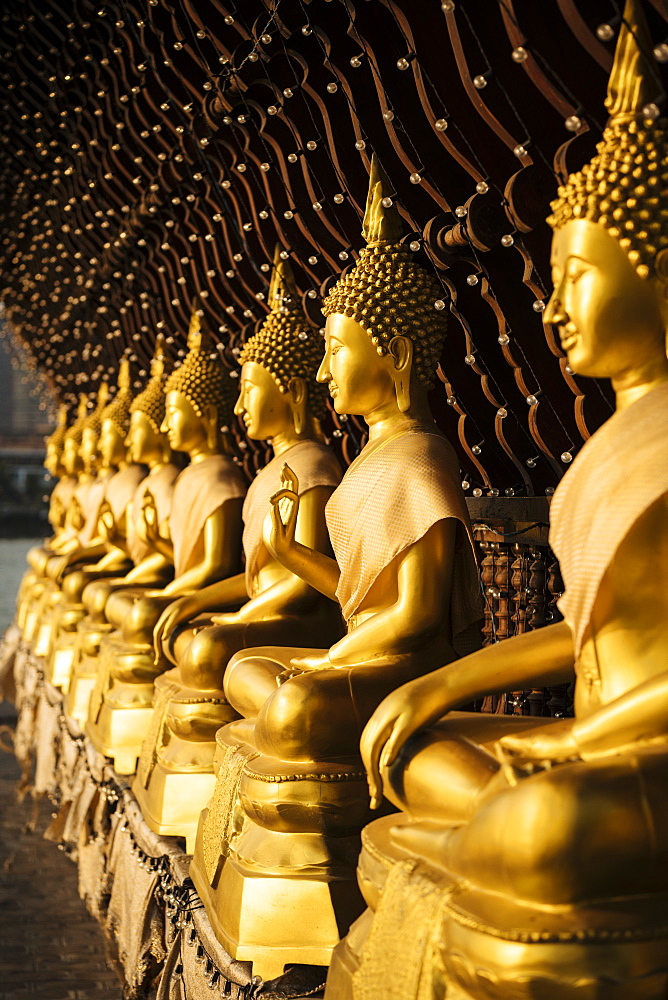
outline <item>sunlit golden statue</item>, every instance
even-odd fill
[[[149,825],[159,833],[186,836],[187,848],[192,852],[199,815],[214,790],[213,764],[216,729],[238,717],[223,693],[223,675],[231,654],[259,643],[308,642],[334,641],[343,634],[339,605],[321,595],[284,567],[271,554],[261,537],[271,498],[281,486],[281,470],[287,462],[299,480],[300,503],[296,535],[301,543],[326,554],[329,549],[324,507],[342,475],[334,454],[323,442],[318,419],[325,414],[325,392],[314,380],[322,355],[322,336],[310,330],[298,303],[298,294],[289,264],[281,259],[277,249],[268,300],[270,312],[259,332],[247,341],[238,360],[241,364],[240,395],[234,412],[243,418],[249,438],[270,440],[275,457],[259,472],[248,490],[243,510],[245,571],[177,600],[165,610],[153,634],[157,654],[179,665],[157,678],[153,722],[145,743],[133,788]],[[225,613],[213,617],[214,624],[202,630],[199,616],[215,610]],[[196,618],[196,626],[185,627]]]
[[[91,532],[87,538],[79,537],[80,544],[58,558],[49,561],[46,572],[61,585],[62,600],[47,658],[46,677],[53,683],[67,691],[73,665],[77,628],[85,613],[82,597],[86,585],[93,579],[112,576],[131,567],[126,541],[126,526],[134,492],[146,473],[146,467],[129,461],[125,441],[129,428],[130,407],[132,400],[130,363],[124,359],[119,366],[118,387],[115,397],[99,413],[99,437],[97,441],[97,453],[99,457],[98,475],[87,497],[92,509],[82,533]],[[94,429],[88,425],[84,428],[82,450],[86,451],[86,437]]]
[[[43,584],[36,586],[34,593],[42,592],[37,604],[33,603],[27,618],[24,637],[38,657],[48,656],[57,622],[56,608],[66,601],[61,585],[61,570],[67,569],[69,556],[76,551],[82,553],[88,551],[92,538],[98,534],[98,516],[101,497],[111,472],[99,469],[98,440],[101,429],[101,413],[108,404],[109,386],[104,381],[99,388],[95,408],[89,412],[87,396],[80,396],[77,419],[66,433],[63,451],[63,463],[78,479],[68,510],[65,529],[57,541],[44,547],[30,550],[28,557],[31,566],[41,577]],[[97,556],[106,550],[100,547]]]
[[[168,538],[168,523],[174,484],[179,472],[166,433],[161,430],[165,414],[165,348],[163,335],[158,335],[151,367],[151,377],[144,390],[132,399],[129,409],[129,428],[126,445],[130,462],[147,467],[149,472],[139,483],[126,510],[126,524],[124,533],[119,533],[108,514],[103,516],[107,540],[123,547],[134,565],[124,577],[106,577],[89,583],[83,592],[82,601],[88,613],[78,626],[77,648],[72,678],[65,702],[65,713],[82,724],[86,720],[89,697],[97,675],[97,659],[101,637],[113,628],[105,614],[106,604],[111,594],[123,588],[145,588],[167,583],[173,575],[173,564],[149,539],[147,532],[153,532],[144,519],[156,513],[158,529],[164,538]]]
[[[478,580],[456,456],[430,415],[426,397],[445,335],[445,317],[433,306],[439,296],[437,282],[414,262],[413,255],[399,243],[400,223],[396,208],[383,209],[387,183],[374,159],[364,230],[367,245],[354,269],[340,280],[323,305],[326,316],[325,354],[317,378],[328,387],[336,412],[363,415],[369,426],[369,441],[328,502],[326,517],[335,559],[304,544],[294,535],[300,504],[296,479],[277,493],[264,541],[277,560],[311,586],[339,602],[348,632],[330,648],[306,648],[298,634],[290,645],[259,647],[233,656],[223,685],[230,704],[245,718],[220,730],[217,789],[201,822],[191,873],[219,938],[235,958],[254,961],[254,970],[264,978],[280,973],[287,962],[327,964],[334,944],[361,906],[353,876],[361,827],[369,816],[366,782],[359,755],[360,731],[382,697],[403,682],[457,656],[455,646],[479,619]]]
[[[68,531],[67,516],[77,484],[78,465],[73,466],[65,460],[65,443],[68,431],[68,405],[61,405],[58,410],[57,426],[45,442],[46,447],[44,465],[48,473],[57,480],[50,497],[48,516],[49,524],[53,532],[52,536],[44,541],[43,545],[32,547],[27,556],[29,567],[22,580],[17,597],[17,622],[19,629],[24,630],[29,603],[43,593],[43,585],[46,563],[50,555],[64,543]],[[42,584],[38,592],[38,584]]]
[[[366,829],[360,879],[376,917],[365,916],[341,948],[327,996],[370,997],[374,978],[401,975],[421,997],[494,998],[660,998],[668,990],[668,878],[665,861],[668,844],[668,381],[666,334],[668,319],[668,120],[655,118],[651,43],[639,9],[627,2],[609,89],[610,119],[594,159],[561,188],[551,216],[553,293],[544,317],[556,326],[570,366],[579,375],[612,379],[617,411],[583,448],[553,496],[550,542],[560,562],[566,591],[559,605],[565,621],[500,643],[401,687],[382,703],[365,729],[361,746],[376,798],[381,790],[407,814],[402,826],[391,816]],[[575,679],[575,718],[525,733],[501,735],[497,719],[487,729],[460,721],[452,710],[487,693],[555,684]]]
[[[79,497],[87,491],[94,477],[92,473],[85,470],[80,452],[84,422],[88,413],[88,396],[81,393],[73,423],[65,429],[62,443],[61,462],[64,474],[75,483],[65,514],[62,529],[40,546],[31,547],[26,558],[30,568],[22,581],[17,602],[17,621],[25,642],[32,643],[41,612],[45,610],[43,605],[46,600],[45,589],[57,593],[57,586],[48,579],[47,566],[51,557],[76,545],[78,532],[83,522],[81,515]]]
[[[142,593],[132,588],[115,592],[106,602],[105,615],[118,630],[102,640],[98,681],[91,698],[86,730],[97,749],[114,759],[118,772],[132,774],[152,715],[154,680],[170,664],[154,662],[153,630],[164,609],[178,597],[184,596],[239,572],[242,528],[241,513],[246,487],[244,476],[226,452],[226,423],[231,413],[231,382],[210,335],[205,328],[202,309],[197,301],[192,314],[188,339],[189,351],[183,363],[167,378],[164,429],[174,450],[188,453],[191,464],[177,477],[172,496],[168,538],[160,530],[160,513],[144,505],[147,539],[174,564],[174,579],[163,588]]]

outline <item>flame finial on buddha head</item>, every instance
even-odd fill
[[[340,278],[323,302],[323,313],[327,316],[337,313],[353,318],[369,335],[381,355],[386,354],[394,337],[403,335],[413,343],[413,368],[418,382],[425,386],[431,385],[446,333],[446,315],[436,309],[435,304],[442,296],[442,291],[435,278],[416,262],[411,251],[401,242],[402,224],[398,211],[390,196],[391,189],[387,178],[374,153],[372,157],[368,197],[363,225],[363,234],[367,243],[354,267]]]
[[[654,100],[660,88],[652,58],[652,44],[644,16],[636,0],[627,0],[605,103],[610,115],[596,154],[581,170],[570,175],[566,184],[560,187],[548,221],[555,230],[575,218],[600,224],[626,253],[631,264],[641,278],[668,271],[668,226],[661,194],[668,184],[668,120],[660,116]]]

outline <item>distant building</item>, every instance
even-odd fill
[[[43,467],[44,447],[43,439],[54,427],[54,402],[46,382],[28,368],[24,349],[6,333],[0,339],[0,534],[31,534],[39,530],[46,517],[46,504],[53,482]]]

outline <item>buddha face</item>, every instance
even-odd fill
[[[242,367],[240,381],[240,393],[234,411],[236,415],[241,416],[249,437],[255,439],[268,439],[293,428],[293,419],[289,393],[282,393],[274,377],[266,368],[254,361],[246,361]]]
[[[62,458],[63,467],[68,475],[74,475],[81,469],[81,461],[78,447],[75,440],[71,437],[67,437],[64,442]]]
[[[332,314],[327,318],[325,332],[325,354],[316,377],[319,382],[327,383],[336,413],[355,414],[365,416],[392,402],[396,403],[396,394],[392,375],[394,360],[391,354],[380,356],[369,335],[355,320],[340,314]]]
[[[49,443],[46,448],[46,452],[43,464],[49,474],[54,477],[60,475],[62,468],[61,453],[59,449],[55,444]]]
[[[158,456],[162,454],[162,435],[156,431],[147,416],[142,412],[138,410],[131,413],[129,431],[125,443],[129,460],[134,463],[145,463],[149,464]]]
[[[126,459],[125,440],[125,436],[111,419],[103,419],[98,445],[99,456],[103,467],[109,468],[117,466]]]
[[[664,350],[664,322],[661,305],[662,289],[656,279],[640,279],[619,244],[600,226],[587,220],[572,220],[554,232],[551,259],[554,290],[544,315],[546,323],[557,324],[562,347],[567,354],[570,367],[577,373],[585,376],[616,379],[624,378]]]
[[[83,432],[82,440],[80,448],[80,455],[83,466],[86,472],[91,473],[95,472],[98,458],[98,438],[96,432],[91,428],[85,428]]]
[[[204,447],[207,441],[207,430],[204,418],[199,416],[188,398],[181,392],[172,390],[166,394],[166,405],[165,418],[160,431],[167,434],[171,448],[177,451],[190,453]]]

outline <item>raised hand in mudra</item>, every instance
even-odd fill
[[[147,542],[154,542],[159,536],[159,521],[157,508],[155,499],[148,488],[144,493],[142,500],[142,514],[141,521],[143,525]]]
[[[106,541],[111,542],[117,534],[116,524],[114,514],[108,501],[104,499],[100,506],[98,514],[98,529],[100,534]]]
[[[264,542],[275,557],[280,559],[281,555],[287,553],[294,544],[296,525],[299,508],[299,482],[297,477],[288,465],[284,465],[281,472],[281,489],[274,494],[271,498],[270,518],[265,521],[263,536]]]

